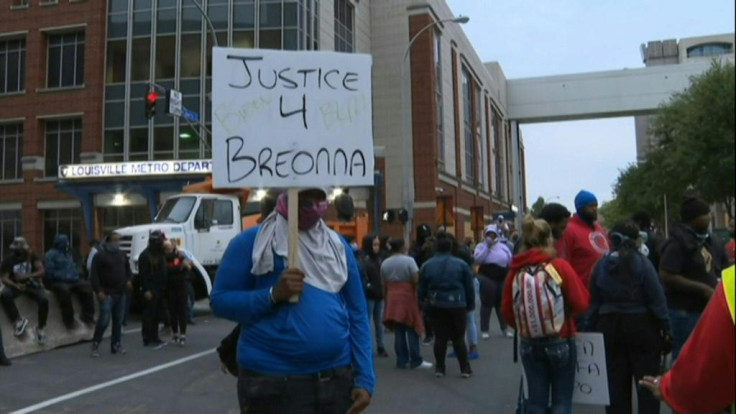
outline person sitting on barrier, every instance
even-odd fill
[[[43,262],[36,254],[32,252],[26,239],[22,237],[16,237],[9,247],[12,253],[0,263],[0,270],[5,288],[0,296],[0,300],[7,315],[15,325],[14,335],[19,338],[25,331],[29,321],[21,316],[14,301],[20,294],[25,294],[38,304],[38,324],[34,330],[38,343],[44,345],[46,339],[45,330],[48,314],[49,302],[42,281],[45,271]]]
[[[44,280],[47,287],[56,294],[61,309],[63,321],[67,329],[71,330],[76,327],[72,302],[72,292],[76,295],[81,304],[82,310],[81,321],[90,327],[94,322],[94,305],[91,284],[81,278],[70,252],[68,235],[59,234],[54,239],[52,248],[46,253],[44,262],[46,271]]]

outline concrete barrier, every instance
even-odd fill
[[[14,336],[14,324],[0,306],[0,329],[2,329],[2,338],[6,355],[10,358],[43,351],[84,341],[91,341],[94,331],[94,326],[88,327],[79,321],[79,315],[81,308],[77,298],[73,296],[73,304],[75,311],[75,317],[78,326],[73,330],[68,330],[62,320],[61,309],[55,294],[47,290],[49,301],[49,313],[46,328],[46,344],[42,346],[37,343],[33,328],[37,326],[38,320],[38,308],[35,302],[23,294],[14,300],[22,317],[26,318],[29,322],[24,334],[19,337]]]

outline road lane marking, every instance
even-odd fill
[[[11,412],[11,414],[26,414],[72,399],[107,388],[122,383],[145,376],[206,356],[215,352],[216,347],[208,350],[182,358],[138,372],[131,374],[90,387],[66,394]]]

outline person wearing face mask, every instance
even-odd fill
[[[44,279],[45,285],[55,294],[58,299],[62,315],[62,319],[67,329],[71,330],[76,327],[72,302],[72,293],[77,297],[82,307],[81,319],[83,323],[91,327],[94,323],[94,300],[89,282],[81,278],[71,254],[68,235],[60,234],[54,238],[53,247],[45,254],[45,275]]]
[[[306,189],[299,192],[299,208],[298,221],[298,268],[288,268],[288,201],[285,193],[279,196],[275,210],[258,226],[241,233],[230,242],[218,269],[211,295],[211,305],[215,316],[238,322],[242,327],[238,340],[237,361],[239,371],[237,388],[241,412],[298,413],[343,413],[356,414],[363,411],[370,403],[375,383],[371,337],[365,297],[357,261],[346,241],[327,226],[323,218],[329,206],[324,189]],[[298,302],[290,301],[293,296],[298,297]]]
[[[380,272],[382,261],[379,255],[380,251],[380,237],[372,235],[365,235],[362,241],[362,248],[359,263],[364,280],[364,286],[368,309],[368,315],[373,321],[375,337],[377,348],[377,354],[384,358],[389,356],[385,349],[383,338],[383,320],[384,300],[382,282]]]
[[[5,287],[0,295],[0,299],[6,314],[14,324],[14,335],[18,337],[24,334],[29,321],[21,316],[15,304],[15,299],[24,293],[38,304],[38,324],[34,329],[37,342],[42,345],[46,342],[45,328],[49,309],[49,302],[42,281],[45,271],[43,260],[33,252],[25,238],[17,236],[10,245],[11,255],[5,258],[0,265],[0,271]]]
[[[187,278],[192,266],[192,264],[181,251],[179,251],[171,240],[166,240],[163,244],[164,251],[166,258],[167,276],[167,295],[172,334],[172,342],[182,347],[185,346],[186,341],[187,321]]]
[[[484,234],[486,239],[476,247],[474,254],[475,264],[479,266],[478,270],[480,285],[481,310],[480,314],[481,338],[485,340],[490,339],[489,329],[491,313],[495,307],[502,335],[509,337],[513,337],[512,333],[507,330],[507,325],[500,312],[504,281],[508,272],[508,267],[512,257],[512,253],[506,244],[501,241],[500,235],[503,231],[493,224],[486,227]]]
[[[167,285],[167,270],[163,245],[166,238],[161,231],[155,230],[149,234],[148,247],[142,251],[139,257],[139,275],[141,283],[141,288],[145,302],[142,324],[142,337],[144,345],[159,349],[167,344],[159,339],[159,318],[164,302],[163,296]]]
[[[676,360],[682,347],[697,323],[700,316],[711,297],[718,282],[719,275],[728,265],[724,248],[708,231],[711,218],[710,207],[706,202],[694,197],[688,197],[683,202],[680,209],[681,222],[674,225],[670,231],[670,236],[663,246],[659,271],[666,293],[672,326],[673,347],[672,362]]]
[[[595,265],[602,256],[610,251],[608,239],[604,230],[597,222],[598,201],[595,195],[582,189],[575,197],[576,214],[570,219],[561,238],[557,241],[556,246],[559,257],[568,261],[580,278],[586,288],[589,284],[590,276]]]
[[[100,357],[99,345],[112,318],[111,354],[125,354],[126,350],[122,346],[122,323],[125,310],[126,293],[131,287],[131,270],[126,255],[119,247],[120,235],[116,233],[111,233],[106,237],[104,242],[99,246],[91,264],[90,280],[99,304],[99,315],[92,342],[92,357]]]

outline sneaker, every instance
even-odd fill
[[[97,358],[100,357],[99,347],[99,343],[97,343],[93,342],[91,350],[91,355],[93,358]]]
[[[479,353],[475,351],[472,351],[468,353],[468,359],[471,360],[477,360],[479,357]]]
[[[174,344],[178,344],[179,340],[179,336],[180,335],[176,334],[174,335],[173,335],[171,340],[170,343]]]
[[[10,360],[3,354],[4,355],[0,355],[0,366],[11,366],[12,364]]]
[[[37,343],[42,346],[46,344],[46,336],[45,329],[44,329],[37,326],[34,329],[34,333],[36,337]]]
[[[425,361],[422,362],[422,363],[414,367],[411,368],[414,369],[429,369],[433,368],[433,364],[429,362]]]
[[[178,340],[177,343],[179,347],[184,347],[186,343],[186,337],[185,335],[181,335]]]
[[[469,370],[464,371],[461,373],[461,377],[465,379],[471,378],[472,374],[472,370],[467,369]]]
[[[481,337],[484,340],[489,340],[490,338],[490,334],[487,332],[482,332]]]
[[[432,337],[425,337],[423,341],[422,340],[422,345],[427,346],[428,346],[432,345],[434,338]]]
[[[159,350],[167,346],[169,342],[165,342],[160,340],[157,340],[150,343],[149,342],[149,346],[153,347],[154,350]]]
[[[114,354],[124,355],[128,352],[127,351],[121,344],[116,344],[112,346],[111,347],[111,354],[116,355]]]
[[[28,320],[24,318],[23,318],[16,321],[15,326],[14,332],[14,336],[18,337],[22,335],[23,335],[28,324]]]
[[[514,333],[510,330],[506,330],[504,333],[504,336],[507,338],[512,338],[514,337]]]
[[[437,368],[435,371],[435,377],[437,378],[441,378],[445,376],[445,370],[443,369]]]
[[[379,357],[386,358],[390,356],[384,348],[379,348],[377,353]]]

